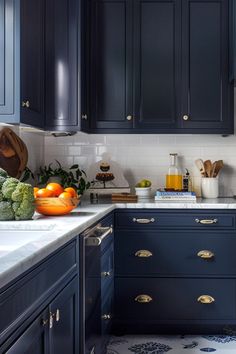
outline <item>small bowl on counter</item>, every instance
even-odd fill
[[[52,197],[48,198],[37,198],[35,199],[35,203],[36,211],[41,214],[43,215],[52,216],[57,216],[66,215],[70,213],[71,211],[77,207],[80,201],[80,198],[65,198]]]
[[[135,192],[139,199],[142,198],[140,199],[145,198],[150,198],[151,196],[151,187],[135,187]]]

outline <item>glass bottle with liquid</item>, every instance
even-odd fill
[[[170,153],[170,166],[168,170],[168,172],[166,176],[166,189],[181,190],[182,190],[182,175],[177,165],[177,158],[178,154],[176,153]]]

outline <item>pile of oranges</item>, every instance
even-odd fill
[[[42,188],[34,187],[34,197],[37,198],[45,198],[56,197],[65,199],[72,198],[78,198],[78,195],[75,189],[71,187],[63,188],[59,183],[51,182],[53,183],[48,183],[45,188]]]

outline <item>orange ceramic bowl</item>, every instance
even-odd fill
[[[58,216],[63,215],[69,214],[70,212],[78,206],[80,199],[78,198],[65,198],[52,197],[48,198],[36,198],[35,201],[36,211],[41,214],[46,215]]]

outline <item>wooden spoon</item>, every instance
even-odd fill
[[[217,176],[222,168],[223,166],[223,160],[219,160],[215,162],[215,167],[213,172],[212,170],[212,177],[215,177],[213,178],[217,177]]]
[[[197,159],[195,162],[195,163],[199,170],[202,176],[202,177],[206,177],[206,173],[203,161],[202,159]]]
[[[211,160],[207,160],[204,162],[204,166],[206,173],[206,177],[211,177],[212,169],[212,164]]]

